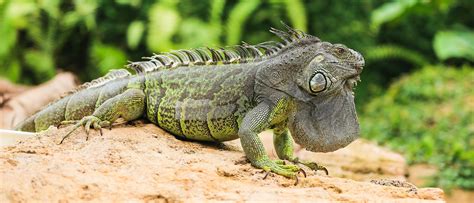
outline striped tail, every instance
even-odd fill
[[[56,126],[60,124],[60,122],[65,120],[66,114],[66,108],[70,99],[72,99],[74,95],[72,95],[63,98],[49,105],[45,108],[28,118],[24,121],[17,125],[14,129],[20,131],[34,132],[38,132],[44,130],[46,130],[49,126],[54,125]],[[87,102],[88,99],[84,99],[81,101],[87,101],[84,103],[89,104],[90,108],[94,108],[91,102]]]
[[[13,129],[20,131],[37,132],[45,130],[51,125],[58,126],[62,121],[71,120],[79,120],[86,116],[92,115],[95,109],[108,99],[123,92],[125,90],[131,75],[126,69],[119,69],[117,70],[112,70],[107,74],[105,76],[84,84],[80,86],[63,97],[53,102],[40,111],[19,124]]]
[[[92,115],[95,110],[103,103],[107,100],[121,93],[126,90],[129,78],[124,78],[115,80],[101,86],[81,90],[60,99],[52,103],[42,110],[38,112],[15,127],[15,130],[34,132],[39,132],[47,129],[51,126],[56,126],[60,125],[62,121],[68,121],[79,120],[87,116]]]
[[[35,128],[35,124],[34,120],[35,120],[37,114],[36,114],[32,116],[18,124],[17,123],[16,127],[13,129],[17,131],[36,132]]]

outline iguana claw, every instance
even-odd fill
[[[300,173],[304,173],[303,174],[305,178],[307,177],[306,172],[302,169],[301,168],[298,172],[298,174]]]
[[[296,182],[295,180],[294,186],[296,186],[299,182],[298,176],[295,176]]]
[[[306,166],[315,171],[322,170],[324,171],[326,175],[329,175],[327,168],[323,166],[316,163],[317,162],[302,161],[297,157],[290,161],[296,164],[301,164]]]
[[[263,180],[265,180],[271,172],[272,171],[266,171],[266,173],[264,177],[263,176]],[[264,169],[264,171],[265,171],[265,170]]]
[[[286,164],[284,160],[267,160],[261,165],[259,165],[266,173],[263,179],[266,179],[271,172],[290,178],[292,178],[296,179],[295,185],[297,185],[299,181],[297,175],[301,173],[306,177],[306,172],[298,166],[296,165],[290,164]]]
[[[111,126],[109,121],[103,121],[98,118],[94,116],[88,116],[78,121],[64,121],[59,124],[61,125],[75,123],[76,123],[71,131],[68,132],[62,139],[58,144],[62,144],[64,140],[68,137],[78,128],[82,126],[84,127],[86,134],[86,140],[88,140],[88,136],[92,125],[92,128],[100,130],[99,131],[101,136],[103,135],[102,126],[108,126],[110,130]]]

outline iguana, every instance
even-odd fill
[[[316,37],[285,25],[287,32],[273,28],[269,30],[283,40],[279,42],[265,42],[255,45],[244,44],[231,47],[215,49],[211,48],[201,48],[173,51],[168,53],[156,54],[143,61],[131,62],[126,67],[135,71],[133,75],[125,69],[113,70],[103,77],[84,84],[72,93],[56,101],[18,125],[15,129],[23,131],[42,131],[53,125],[76,123],[74,128],[62,138],[61,142],[80,126],[84,126],[87,134],[91,128],[109,127],[119,118],[130,121],[144,117],[175,136],[189,140],[222,142],[239,138],[246,156],[253,166],[290,178],[296,178],[301,169],[297,164],[303,164],[315,170],[327,170],[318,164],[300,160],[293,155],[293,140],[308,150],[315,152],[330,152],[346,146],[359,136],[359,126],[355,108],[353,88],[357,82],[364,65],[364,59],[361,54],[343,45],[325,42]],[[272,160],[266,153],[258,134],[266,129],[273,129],[275,149],[280,160]],[[284,164],[286,159],[294,164]]]

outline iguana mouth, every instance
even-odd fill
[[[357,87],[357,82],[358,82],[362,81],[360,79],[360,74],[359,76],[358,74],[354,76],[347,79],[346,82],[346,86],[351,90],[353,90],[356,85]]]
[[[348,78],[346,81],[346,85],[349,89],[353,90],[356,85],[357,87],[357,82],[360,82],[360,75],[363,69],[364,63],[365,62],[360,62],[362,63],[353,64],[354,68],[354,69],[358,72]]]

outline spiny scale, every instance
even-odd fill
[[[143,57],[149,61],[130,62],[126,67],[132,69],[138,74],[141,74],[158,70],[173,68],[181,66],[206,65],[214,65],[220,63],[224,64],[239,63],[243,63],[261,60],[265,58],[276,54],[285,47],[303,39],[313,39],[317,41],[321,41],[318,38],[307,34],[301,31],[294,29],[283,23],[288,31],[284,31],[273,28],[269,29],[286,43],[280,43],[272,41],[265,42],[254,45],[251,45],[244,42],[240,45],[216,49],[207,47],[205,48],[198,48],[186,50],[181,50],[173,51],[168,53],[156,54],[150,57]]]
[[[60,99],[64,97],[84,89],[87,89],[101,86],[113,80],[115,80],[121,78],[125,78],[131,76],[130,72],[124,69],[112,69],[104,76],[85,83],[70,91],[64,94]],[[56,101],[52,102],[53,103]]]
[[[246,63],[259,61],[276,54],[284,48],[303,39],[311,39],[317,41],[321,41],[316,37],[292,28],[282,22],[287,31],[279,30],[271,27],[269,32],[273,33],[282,39],[284,43],[269,41],[253,45],[243,42],[239,45],[215,49],[207,47],[203,48],[186,49],[168,52],[169,53],[155,54],[150,57],[142,57],[148,61],[129,62],[125,67],[134,70],[135,74],[143,74],[151,72],[184,66],[215,65],[220,63],[224,64],[241,63]],[[63,96],[67,96],[80,90],[102,86],[108,82],[113,80],[130,76],[130,72],[124,69],[116,69],[111,71],[102,77],[86,83],[71,91]]]

